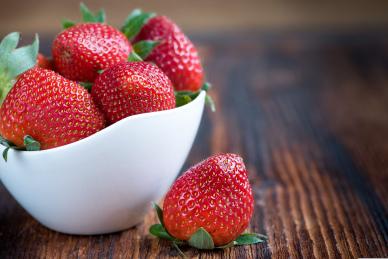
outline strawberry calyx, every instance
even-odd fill
[[[139,33],[142,28],[148,21],[150,19],[156,15],[155,13],[148,13],[144,12],[140,9],[134,9],[128,16],[124,22],[123,26],[121,27],[121,31],[125,34],[128,39],[128,40],[132,40]]]
[[[135,50],[132,50],[129,55],[127,60],[130,62],[140,62],[144,60],[137,54]]]
[[[90,93],[93,85],[93,83],[89,82],[78,82],[78,84],[82,86],[84,88]]]
[[[106,15],[104,9],[100,9],[95,15],[82,1],[80,4],[80,10],[82,17],[82,22],[85,23],[105,23],[106,21]],[[66,29],[76,25],[76,22],[67,19],[63,19],[62,21],[62,25],[63,29]]]
[[[131,41],[135,38],[145,24],[152,18],[157,15],[154,13],[150,13],[144,12],[140,9],[134,9],[128,16],[125,21],[123,26],[121,28],[121,32],[124,33],[128,40]],[[133,44],[133,49],[128,58],[128,61],[143,61],[151,54],[152,50],[160,44],[160,41],[148,40],[144,40]]]
[[[65,19],[62,20],[62,27],[63,29],[67,29],[75,25],[76,23],[76,22],[69,20],[65,18]]]
[[[142,40],[144,41],[140,41],[134,44],[133,45],[133,51],[135,52],[144,60],[151,54],[152,50],[160,44],[160,41],[146,40]]]
[[[208,91],[211,87],[212,86],[209,82],[205,82],[199,91],[194,92],[190,91],[175,91],[176,105],[176,107],[179,107],[189,103],[195,99],[200,93],[203,89],[206,93],[205,102],[210,108],[212,112],[216,112],[215,104],[214,100],[212,98],[208,93]]]
[[[38,54],[39,44],[39,39],[36,33],[33,43],[16,49],[20,39],[20,34],[17,32],[12,32],[4,37],[0,44],[0,107],[8,93],[16,81],[16,77],[31,68],[35,66]]]
[[[161,41],[143,40],[145,41],[140,41],[135,44],[132,46],[133,48],[130,54],[129,53],[128,60],[129,62],[133,62],[144,61],[152,51],[160,42]]]
[[[20,147],[5,139],[1,136],[0,137],[0,144],[6,147],[3,152],[2,155],[4,160],[5,160],[6,163],[8,159],[8,153],[10,149],[18,150],[33,151],[39,151],[41,146],[39,142],[32,138],[31,136],[28,135],[24,136],[24,147]]]
[[[160,224],[155,224],[150,227],[149,232],[153,235],[159,238],[171,241],[173,245],[183,257],[186,257],[179,247],[181,245],[188,245],[195,248],[202,250],[222,249],[231,247],[235,246],[248,245],[262,243],[268,240],[268,237],[264,235],[255,233],[244,233],[239,236],[233,241],[225,245],[221,246],[215,246],[214,242],[210,234],[202,227],[198,228],[198,230],[186,241],[178,239],[174,237],[169,233],[164,225],[163,218],[163,212],[161,208],[155,203],[153,203],[153,207],[157,214]]]

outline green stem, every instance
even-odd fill
[[[172,242],[172,244],[174,247],[183,258],[188,258],[179,247],[177,243],[176,242]]]

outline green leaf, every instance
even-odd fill
[[[254,233],[247,233],[239,236],[234,242],[235,245],[248,245],[252,244],[265,242],[266,238],[266,237],[265,236]],[[265,238],[263,238],[264,236]]]
[[[163,211],[159,206],[159,205],[153,202],[152,201],[152,205],[155,210],[156,210],[158,218],[161,224],[164,226],[163,217]]]
[[[205,82],[201,88],[202,90],[207,91],[213,86],[208,82]]]
[[[207,93],[208,91],[212,86],[209,82],[205,82],[201,88],[202,90],[206,91],[205,103],[209,106],[212,112],[215,112],[216,110],[215,103],[211,96]]]
[[[24,144],[26,148],[27,151],[39,151],[41,146],[39,142],[32,138],[31,136],[27,135],[24,138]]]
[[[88,82],[78,82],[79,84],[87,90],[89,91],[87,92],[90,92],[92,88],[93,84],[94,83]]]
[[[8,55],[8,60],[6,60],[7,64],[6,64],[9,77],[13,78],[24,72],[29,69],[35,66],[39,48],[39,38],[37,34],[35,36],[34,42],[30,45],[25,46],[14,50]]]
[[[190,96],[186,95],[177,95],[176,97],[175,95],[176,103],[176,107],[179,107],[187,104],[191,102],[192,100],[192,98]]]
[[[62,25],[63,29],[67,29],[75,25],[77,23],[75,22],[67,19],[63,19],[62,21]]]
[[[152,51],[160,42],[161,41],[143,40],[145,41],[140,41],[134,44],[133,47],[134,50],[144,61]]]
[[[255,234],[261,239],[267,241],[268,240],[268,236],[261,234],[257,233],[253,233]]]
[[[6,162],[7,162],[8,154],[8,152],[11,147],[6,147],[6,150],[5,148],[2,154],[3,158],[5,161]]]
[[[89,9],[82,1],[80,4],[80,9],[82,16],[82,20],[85,22],[95,22],[95,18],[94,15]]]
[[[172,241],[177,241],[174,237],[170,236],[166,230],[163,226],[162,224],[155,224],[150,227],[149,232],[153,235],[160,238],[165,239]]]
[[[35,35],[35,39],[32,44],[20,48],[16,48],[17,45],[20,38],[20,34],[16,32],[8,34],[1,42],[0,45],[0,106],[15,82],[16,76],[35,66],[38,53],[39,44],[39,40],[38,35]]]
[[[124,22],[124,26],[123,27],[131,21],[129,20],[131,20],[135,17],[140,15],[144,12],[141,9],[137,8],[135,9],[129,14]]]
[[[95,16],[86,5],[82,2],[80,4],[80,9],[82,16],[82,18],[83,22],[102,23],[104,23],[106,18],[105,11],[102,9],[98,11],[96,15]]]
[[[104,9],[100,9],[95,15],[82,1],[80,4],[80,10],[82,17],[82,21],[86,23],[88,22],[93,23],[105,23],[106,21],[106,15]],[[62,22],[62,25],[63,29],[66,29],[71,27],[75,25],[77,23],[76,22],[66,19],[65,18]]]
[[[149,19],[155,16],[155,13],[147,13],[143,12],[139,9],[135,9],[127,18],[124,23],[124,24],[121,29],[121,30],[126,36],[129,40],[132,40],[140,31],[143,26],[147,23]]]
[[[231,247],[235,246],[244,245],[250,245],[252,244],[266,242],[264,241],[268,240],[267,236],[261,234],[253,233],[244,233],[246,234],[241,234],[237,239],[225,245],[216,247],[217,248],[222,249]]]
[[[205,229],[201,227],[192,235],[188,241],[189,245],[196,248],[201,249],[214,249],[214,243],[211,236]]]
[[[134,51],[133,51],[129,54],[128,59],[128,61],[131,62],[138,62],[143,61],[141,57]]]
[[[11,142],[10,142],[4,138],[0,135],[0,144],[4,145],[4,146],[8,147],[12,145]]]
[[[100,9],[97,13],[96,18],[97,22],[102,23],[106,22],[106,14],[104,9]]]
[[[175,96],[189,96],[193,101],[200,93],[200,91],[195,92],[189,91],[176,91],[174,92]]]
[[[40,150],[40,146],[39,142],[35,141],[32,137],[28,136],[25,136],[24,141],[24,143],[26,147],[19,147],[17,146],[13,143],[5,139],[1,136],[0,137],[0,144],[5,146],[7,148],[3,150],[2,156],[7,163],[8,153],[10,149],[17,150],[22,150],[33,151]],[[39,149],[38,147],[39,144]]]
[[[216,111],[214,99],[213,101],[212,97],[208,94],[206,94],[205,99],[206,106],[207,104],[210,108],[212,112],[215,112]]]
[[[198,91],[199,92],[185,91],[176,91],[174,92],[175,96],[179,95],[182,96],[187,95],[193,98],[197,97],[198,96],[200,92]]]
[[[6,147],[3,151],[2,153],[3,159],[4,159],[6,163],[8,158],[8,153],[10,149],[19,149],[21,148],[16,147],[13,143],[5,139],[1,136],[0,137],[0,144]]]
[[[175,94],[176,102],[176,107],[179,107],[189,103],[197,97],[200,93],[198,90],[198,92],[184,91],[175,91],[174,94]]]
[[[10,33],[4,37],[0,44],[0,62],[3,62],[8,60],[8,56],[17,46],[20,38],[20,34],[17,32],[14,32]]]

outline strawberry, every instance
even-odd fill
[[[50,70],[34,67],[20,75],[17,81],[8,94],[0,110],[0,134],[8,141],[19,147],[23,146],[25,136],[28,135],[40,143],[41,149],[48,149],[68,144],[86,137],[95,133],[104,127],[104,120],[103,115],[97,108],[86,89],[74,82],[69,80]]]
[[[215,245],[219,246],[227,244],[236,239],[247,227],[253,212],[253,200],[251,187],[249,183],[246,169],[244,164],[242,158],[234,154],[223,154],[213,156],[194,166],[184,173],[174,184],[166,195],[163,208],[164,212],[163,220],[167,231],[173,236],[182,240],[187,240],[202,226],[212,237]]]
[[[53,63],[52,59],[47,58],[47,57],[40,53],[38,53],[37,60],[37,64],[39,67],[51,70],[53,70]]]
[[[171,82],[165,74],[156,66],[150,63],[144,62],[122,62],[107,69],[97,78],[92,88],[91,93],[96,103],[104,113],[108,123],[114,123],[129,116],[137,114],[165,110],[175,108],[175,100],[174,91]]]
[[[144,60],[155,63],[171,80],[176,91],[198,91],[203,84],[204,78],[204,74],[198,53],[195,47],[188,37],[183,33],[179,27],[165,16],[157,16],[148,20],[148,21],[141,29],[133,41],[135,50],[137,51],[135,47],[142,42],[147,41],[155,41],[159,43],[150,53]],[[127,36],[126,29],[128,26],[124,25],[122,30]],[[127,22],[129,24],[133,27],[133,23]],[[143,14],[137,14],[140,16]],[[133,20],[137,18],[132,18]]]
[[[161,223],[151,226],[150,231],[153,235],[173,241],[175,245],[187,243],[192,246],[201,249],[223,248],[235,245],[243,245],[264,242],[265,236],[258,234],[241,234],[247,227],[252,216],[254,203],[251,187],[248,180],[247,172],[242,158],[235,154],[219,154],[212,156],[188,169],[182,176],[177,179],[165,196],[163,210],[155,205]]]
[[[98,71],[108,68],[117,63],[127,60],[129,54],[131,50],[131,46],[125,35],[118,30],[108,25],[100,23],[83,23],[72,26],[60,33],[55,39],[52,46],[52,54],[56,70],[65,77],[72,80],[87,82],[93,82],[98,75]]]

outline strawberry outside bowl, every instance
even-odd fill
[[[151,206],[151,202],[160,200],[177,176],[190,150],[199,127],[204,107],[206,93],[202,91],[198,97],[190,103],[171,110],[135,115],[122,120],[82,140],[57,148],[32,152],[9,150],[7,162],[0,160],[0,178],[4,185],[21,206],[42,224],[49,228],[63,233],[84,235],[109,233],[127,229],[141,222]],[[4,146],[0,145],[0,153],[4,150]]]

